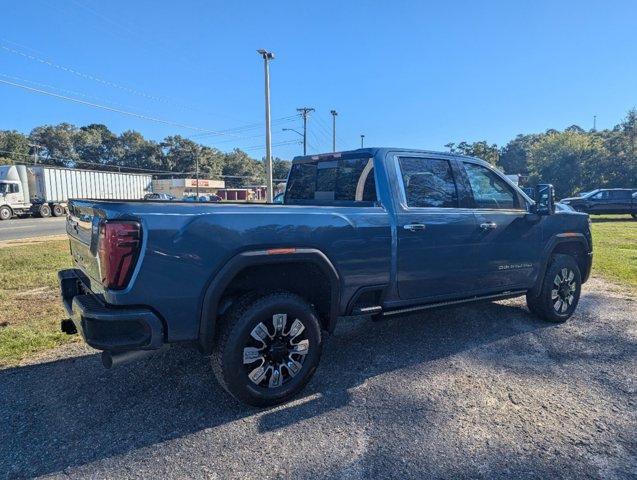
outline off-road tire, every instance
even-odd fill
[[[577,263],[573,257],[569,255],[559,254],[554,254],[551,259],[544,276],[541,290],[537,296],[530,292],[527,292],[526,299],[529,310],[537,316],[546,321],[554,323],[562,323],[568,320],[574,312],[578,304],[581,292],[581,274]],[[575,289],[572,293],[573,299],[566,309],[556,308],[556,304],[562,305],[553,297],[555,291],[559,291],[555,283],[557,278],[561,278],[564,268],[568,272],[567,277],[573,272],[573,281]]]
[[[310,304],[297,295],[287,292],[277,292],[261,296],[250,294],[238,299],[221,321],[214,350],[211,359],[214,374],[222,387],[238,400],[253,406],[264,407],[275,405],[287,401],[304,388],[316,370],[320,359],[322,347],[322,333],[319,318]],[[244,349],[253,329],[261,322],[266,322],[276,314],[287,313],[287,328],[297,318],[303,323],[305,335],[309,341],[308,352],[305,356],[300,370],[285,383],[277,387],[272,387],[257,385],[247,376],[251,367],[244,366]]]

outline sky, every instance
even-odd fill
[[[303,129],[296,108],[313,107],[308,123],[308,153],[331,151],[332,108],[337,110],[337,151],[357,148],[364,133],[366,146],[387,146],[441,150],[450,142],[486,140],[501,146],[518,134],[565,128],[575,123],[588,130],[597,115],[597,129],[614,127],[637,102],[637,2],[633,1],[342,1],[286,1],[268,2],[212,1],[32,0],[20,2],[1,0],[4,21],[0,34],[0,128],[28,132],[37,125],[67,122],[80,126],[101,122],[117,133],[132,129],[158,142],[167,135],[179,134],[226,151],[238,146],[259,159],[264,153],[264,63],[255,50],[265,47],[276,55],[270,66],[273,155],[286,159],[302,153],[298,135],[282,128]]]

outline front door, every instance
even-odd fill
[[[539,270],[540,224],[528,216],[525,200],[499,173],[485,166],[465,160],[462,164],[464,175],[464,180],[469,184],[479,237],[479,246],[476,261],[479,265],[478,277],[484,291],[500,291],[510,288],[524,288],[532,285]]]
[[[397,235],[398,241],[397,280],[398,292],[401,300],[431,299],[436,297],[459,296],[475,288],[474,263],[477,235],[474,215],[470,209],[460,208],[458,190],[450,161],[443,158],[431,158],[415,156],[401,156],[396,159],[401,201],[397,209]]]

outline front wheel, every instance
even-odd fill
[[[248,404],[261,407],[275,405],[288,400],[303,388],[315,372],[321,355],[322,343],[322,334],[319,320],[311,305],[297,295],[286,292],[278,292],[260,297],[249,295],[239,299],[231,309],[221,326],[216,347],[212,357],[213,370],[220,384],[234,397]]]
[[[529,310],[544,320],[555,323],[562,323],[570,318],[578,305],[581,291],[581,274],[577,263],[572,256],[561,254],[554,254],[544,276],[541,292],[536,296],[529,292],[526,297]]]
[[[0,220],[8,220],[12,218],[13,214],[12,209],[6,206],[2,206],[1,208],[0,206]]]

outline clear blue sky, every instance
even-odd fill
[[[4,2],[0,47],[0,79],[205,130],[223,130],[263,122],[263,65],[255,49],[268,48],[277,54],[271,68],[273,118],[290,117],[300,105],[317,109],[310,121],[310,152],[330,150],[331,109],[338,109],[338,150],[358,147],[363,132],[368,146],[394,146],[442,149],[447,142],[485,140],[501,144],[518,134],[577,125],[591,129],[594,115],[598,115],[598,128],[613,127],[637,101],[637,1],[468,1],[464,2],[386,1],[245,2],[209,1],[34,0],[22,2]],[[157,141],[169,134],[195,135],[202,132],[184,127],[163,124],[93,108],[0,84],[0,128],[27,132],[36,125],[66,121],[79,125],[102,122],[117,132],[132,128]],[[227,151],[234,146],[251,147],[250,154],[263,156],[263,125],[231,136],[205,136],[199,140]],[[295,133],[281,131],[281,127],[302,128],[299,120],[274,125],[274,144],[296,140]],[[300,151],[298,144],[274,147],[273,154],[289,159]]]

